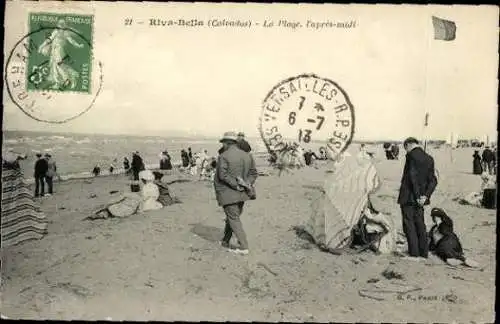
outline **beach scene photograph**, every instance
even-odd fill
[[[498,137],[498,6],[172,3],[9,1],[5,2],[2,155],[0,315],[3,320],[174,321],[245,322],[391,322],[488,323],[495,321]]]

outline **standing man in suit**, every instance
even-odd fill
[[[407,241],[409,254],[410,258],[415,259],[419,257],[424,258],[428,258],[428,248],[427,233],[424,218],[424,206],[430,204],[430,198],[434,191],[437,185],[437,180],[434,167],[434,159],[421,148],[417,139],[410,137],[405,140],[403,144],[404,148],[407,151],[405,164],[399,192],[398,203],[401,207],[403,228]]]
[[[251,199],[251,193],[248,189],[253,187],[257,177],[257,172],[254,159],[249,153],[245,152],[238,147],[238,138],[236,132],[226,132],[220,141],[224,148],[218,159],[216,167],[216,172],[214,180],[214,187],[216,196],[219,206],[222,206],[226,215],[226,220],[224,234],[221,244],[224,247],[230,248],[230,251],[240,254],[248,254],[248,245],[247,238],[240,219],[243,210],[244,202]],[[229,243],[233,233],[234,232],[240,244],[239,248],[231,249]]]
[[[45,179],[48,169],[48,163],[46,159],[42,158],[42,154],[40,153],[36,153],[37,160],[35,163],[34,169],[35,187],[35,197],[44,196],[45,194]]]

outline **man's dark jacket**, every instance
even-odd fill
[[[34,176],[37,177],[44,177],[46,174],[48,170],[48,164],[47,160],[42,158],[43,159],[38,159],[35,164]]]
[[[483,152],[482,155],[482,157],[483,161],[488,163],[494,161],[495,159],[495,155],[491,149],[486,148]]]
[[[398,198],[398,204],[403,205],[418,205],[417,199],[421,196],[427,196],[426,206],[430,203],[430,198],[434,191],[437,185],[437,179],[435,174],[434,159],[429,155],[420,147],[416,147],[407,154]]]

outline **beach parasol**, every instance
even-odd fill
[[[342,249],[348,247],[351,242],[351,232],[353,227],[358,223],[363,211],[368,203],[369,195],[377,190],[380,186],[380,182],[375,167],[372,163],[370,158],[363,155],[349,156],[345,155],[336,163],[334,172],[328,176],[323,187],[324,191],[323,195],[313,203],[313,210],[311,219],[304,229],[314,238],[316,243],[325,247],[330,250]]]

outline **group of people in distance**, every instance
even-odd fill
[[[496,156],[497,155],[496,148],[492,149],[487,145],[480,156],[479,154],[479,150],[475,150],[473,156],[473,174],[481,175],[484,171],[489,174],[492,175],[496,174],[496,165],[497,161]]]
[[[181,151],[181,165],[180,170],[185,172],[193,176],[199,175],[199,180],[208,179],[212,179],[213,177],[214,164],[215,158],[210,156],[206,149],[199,152],[193,154],[190,147],[187,151],[183,149]]]

